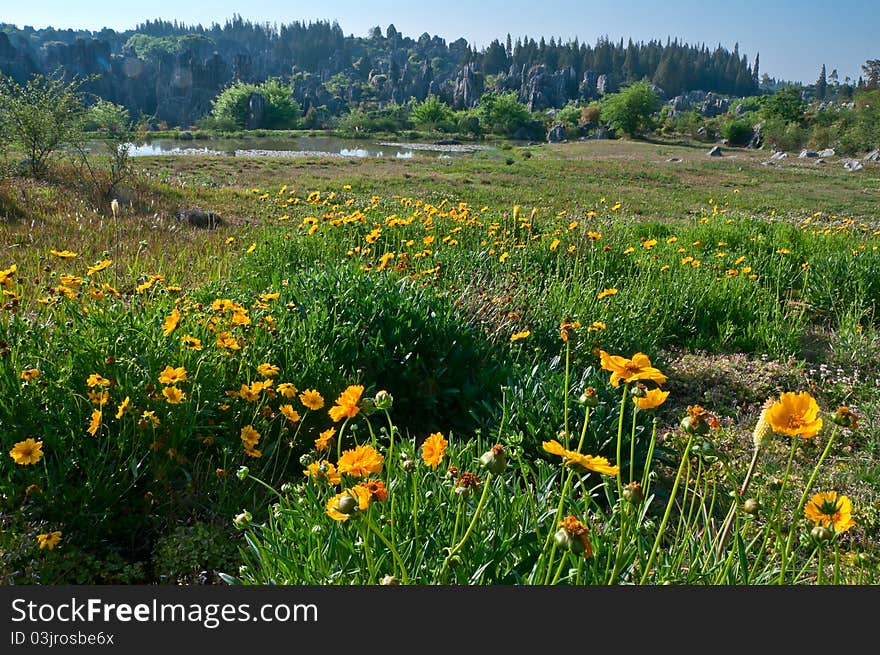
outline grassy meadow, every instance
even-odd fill
[[[191,156],[138,158],[114,205],[75,166],[58,163],[44,179],[0,178],[0,426],[0,580],[5,584],[786,584],[874,584],[880,579],[880,440],[877,436],[880,378],[880,163],[850,173],[838,161],[786,160],[771,168],[766,152],[729,149],[718,159],[687,143],[599,141],[495,149],[451,159],[285,159]],[[196,228],[176,216],[185,209],[214,210],[224,221],[215,229]]]

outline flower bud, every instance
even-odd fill
[[[680,423],[680,426],[683,431],[689,434],[703,436],[707,435],[709,432],[709,426],[704,422],[689,415],[683,418]]]
[[[624,486],[622,493],[625,500],[635,505],[641,503],[644,498],[644,494],[640,482],[632,482]]]
[[[820,543],[830,541],[834,536],[834,531],[824,526],[820,525],[815,525],[817,526],[813,527],[810,534],[816,541]]]
[[[381,390],[376,393],[374,400],[375,407],[380,410],[384,410],[389,409],[393,406],[393,398],[390,393],[384,390]]]
[[[233,523],[236,528],[241,530],[245,529],[249,526],[252,519],[252,516],[250,512],[245,510],[235,516],[233,520]]]
[[[561,548],[567,550],[571,550],[571,545],[574,540],[567,530],[564,528],[560,528],[554,535],[554,539],[557,545]]]
[[[506,458],[504,448],[499,444],[495,444],[491,449],[487,451],[480,457],[480,461],[487,469],[490,473],[497,475],[503,473],[506,468]]]
[[[758,501],[754,498],[749,498],[744,501],[742,508],[744,512],[753,516],[757,515],[760,508]]]
[[[647,396],[647,387],[643,383],[639,382],[631,387],[630,391],[630,395],[635,398],[643,398]]]
[[[347,515],[352,514],[358,505],[357,499],[349,493],[346,493],[340,497],[336,504],[335,508],[339,513]]]
[[[762,448],[770,443],[773,435],[773,430],[771,425],[766,419],[766,414],[770,406],[774,403],[773,399],[769,399],[764,405],[752,433],[754,447],[758,449]]]
[[[386,575],[381,580],[380,584],[384,586],[393,586],[400,585],[400,580],[392,575]]]
[[[236,474],[239,480],[245,480],[249,475],[249,468],[246,466],[240,466],[237,471]]]
[[[293,492],[295,488],[295,487],[292,483],[288,482],[284,483],[283,483],[280,489],[282,493],[288,494]]]
[[[584,406],[594,408],[600,403],[596,389],[592,387],[587,387],[579,398],[579,402]]]
[[[841,406],[831,418],[832,421],[838,425],[853,430],[857,428],[858,422],[856,415],[851,410],[845,406]]]
[[[312,453],[305,453],[299,457],[299,461],[300,465],[304,467],[308,467],[313,461]]]

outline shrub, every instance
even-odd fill
[[[729,145],[740,146],[747,145],[753,136],[753,127],[747,120],[731,120],[723,125],[722,130],[723,137],[728,141]]]
[[[615,129],[619,129],[631,137],[636,135],[641,131],[653,128],[652,115],[661,109],[661,102],[659,97],[651,88],[650,84],[646,81],[641,81],[633,84],[619,92],[604,96],[600,102],[601,118]]]

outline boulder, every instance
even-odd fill
[[[722,151],[720,147],[718,146],[714,146],[705,154],[708,156],[714,157],[718,157],[722,156]]]
[[[770,158],[772,160],[779,160],[784,159],[788,157],[787,153],[786,153],[782,151],[774,151]]]
[[[820,155],[815,151],[804,148],[797,157],[802,158],[815,158]]]
[[[869,161],[876,162],[880,161],[880,149],[875,149],[867,154],[864,158],[865,161]]]
[[[558,143],[564,141],[566,138],[566,129],[564,123],[555,123],[549,129],[546,136],[547,142],[552,143]]]
[[[844,169],[851,171],[856,171],[861,170],[865,167],[860,161],[856,160],[848,160],[844,162]]]
[[[220,216],[214,212],[210,211],[194,209],[196,210],[182,210],[177,213],[178,220],[185,222],[195,227],[209,229],[213,229],[225,223]]]
[[[818,152],[818,156],[821,157],[831,157],[835,155],[836,154],[834,149],[832,148],[828,148],[822,150]]]

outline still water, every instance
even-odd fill
[[[320,136],[302,136],[283,138],[215,139],[184,140],[158,139],[144,144],[131,144],[129,153],[133,156],[177,155],[208,155],[280,157],[378,158],[392,158],[405,159],[416,157],[446,158],[469,155],[489,147],[472,144],[440,144],[380,142]]]

